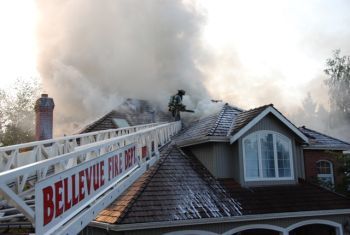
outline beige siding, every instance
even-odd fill
[[[239,153],[238,142],[236,142],[231,145],[232,156],[231,154],[231,156],[233,159],[232,169],[233,173],[233,177],[237,183],[241,181],[240,170],[240,157]]]
[[[214,156],[213,151],[214,151],[212,143],[204,143],[206,144],[202,144],[195,146],[190,147],[191,152],[195,155],[198,160],[206,167],[213,176],[216,176],[217,174],[217,170],[216,163],[214,160]]]
[[[216,170],[217,174],[214,176],[217,178],[234,178],[234,173],[235,169],[234,162],[234,157],[231,146],[227,143],[214,143],[213,146],[213,150],[214,160],[216,163]],[[238,171],[238,166],[236,166],[236,167]]]

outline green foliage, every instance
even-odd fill
[[[35,128],[34,119],[35,116],[34,111],[34,105],[36,97],[38,97],[39,91],[40,91],[39,86],[35,81],[26,81],[18,80],[15,84],[14,88],[10,91],[5,91],[0,89],[0,145],[10,145],[22,143],[34,140],[34,126]]]
[[[330,96],[331,106],[334,110],[334,111],[339,112],[343,114],[348,118],[350,118],[350,56],[340,56],[340,50],[335,50],[333,56],[333,57],[327,60],[327,66],[324,71],[328,77],[325,81],[329,88],[329,92]]]
[[[342,176],[342,179],[340,184],[336,185],[336,191],[340,193],[345,195],[350,196],[350,156],[349,154],[345,154],[339,153],[337,156],[337,161],[341,163],[338,165],[342,166],[338,168],[336,173],[337,173],[338,176]]]

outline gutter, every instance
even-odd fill
[[[333,215],[339,215],[350,214],[350,209],[337,209],[333,210],[306,211],[292,212],[274,213],[251,215],[236,216],[217,218],[213,218],[193,219],[177,221],[152,222],[146,223],[122,224],[118,225],[114,224],[103,223],[95,221],[89,223],[89,227],[94,227],[104,229],[108,231],[122,231],[139,230],[146,229],[165,228],[183,226],[188,226],[208,224],[228,223],[263,220],[276,219],[292,218],[303,217],[322,216]]]
[[[336,148],[332,147],[334,148],[330,147],[303,147],[303,149],[308,150],[326,150],[341,151],[350,152],[350,150],[347,148]]]

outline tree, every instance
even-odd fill
[[[328,77],[325,81],[329,88],[329,92],[332,111],[338,112],[345,115],[346,117],[350,119],[350,56],[340,56],[340,49],[334,51],[333,58],[327,59],[327,66],[324,71]]]
[[[9,145],[17,144],[26,142],[33,141],[35,136],[34,133],[34,107],[36,96],[37,98],[40,90],[38,83],[34,81],[27,81],[17,80],[14,87],[13,91],[5,91],[1,89],[0,90],[0,145],[4,146]]]

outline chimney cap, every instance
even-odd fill
[[[40,111],[42,109],[47,110],[45,109],[49,109],[53,110],[55,105],[53,99],[54,98],[48,97],[48,94],[41,94],[41,97],[36,100],[34,108],[35,111]]]

